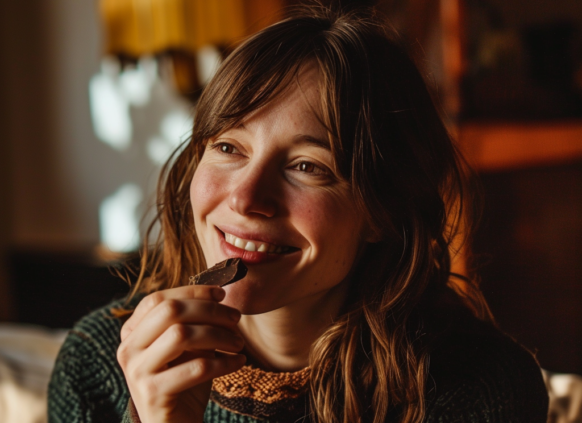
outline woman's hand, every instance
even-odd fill
[[[226,295],[221,287],[201,286],[186,286],[153,293],[143,299],[121,330],[121,343],[117,352],[117,357],[125,376],[133,402],[143,423],[157,422],[203,422],[203,415],[209,398],[212,379],[238,370],[245,363],[245,356],[237,353],[244,347],[244,341],[237,328],[241,312],[219,303]]]

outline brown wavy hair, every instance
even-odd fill
[[[306,7],[248,39],[227,58],[200,97],[191,140],[179,149],[164,168],[158,192],[157,217],[144,240],[139,277],[132,292],[150,292],[186,284],[189,276],[203,270],[206,265],[194,229],[189,186],[208,140],[237,125],[248,115],[281,95],[290,84],[297,83],[298,72],[308,64],[315,64],[319,71],[323,115],[318,117],[327,128],[337,171],[350,185],[358,208],[380,241],[369,245],[356,270],[349,302],[335,322],[316,342],[310,355],[311,377],[311,406],[313,420],[328,423],[369,421],[379,423],[389,418],[405,423],[420,422],[423,416],[432,335],[427,316],[443,304],[464,303],[481,319],[492,320],[487,306],[474,279],[462,276],[463,284],[451,272],[452,245],[461,245],[460,238],[468,239],[472,228],[472,198],[466,190],[467,172],[462,160],[451,140],[420,74],[393,34],[373,11],[341,11],[319,5]],[[150,237],[156,222],[161,226],[156,242],[150,246]]]

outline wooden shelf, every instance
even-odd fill
[[[480,172],[499,171],[534,166],[552,165],[582,160],[582,121],[568,121],[570,122],[524,123],[469,123],[461,124],[457,131],[457,137],[461,149],[470,163]]]

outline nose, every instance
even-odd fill
[[[228,202],[231,209],[242,215],[259,215],[265,217],[273,217],[277,212],[278,206],[276,176],[273,172],[269,172],[268,169],[257,167],[245,169],[244,174],[240,175],[238,181],[234,184],[229,196]]]

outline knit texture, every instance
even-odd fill
[[[296,372],[273,373],[249,366],[245,366],[236,372],[214,379],[210,398],[222,407],[235,412],[249,416],[278,421],[289,421],[293,422],[305,415],[307,406],[306,395],[310,371],[309,367]]]
[[[487,325],[477,323],[443,336],[431,357],[429,378],[427,382],[426,402],[427,412],[425,423],[508,423],[546,423],[548,398],[539,367],[532,356],[510,339]],[[138,421],[136,410],[132,406],[127,385],[116,358],[121,322],[111,314],[110,307],[123,304],[116,302],[96,311],[82,319],[70,332],[58,356],[49,386],[48,413],[49,423],[83,423],[115,422],[134,423]],[[309,374],[308,370],[287,374],[273,374],[249,367],[245,367],[239,371],[215,380],[204,418],[206,423],[284,423],[300,420],[308,421],[306,383]]]

